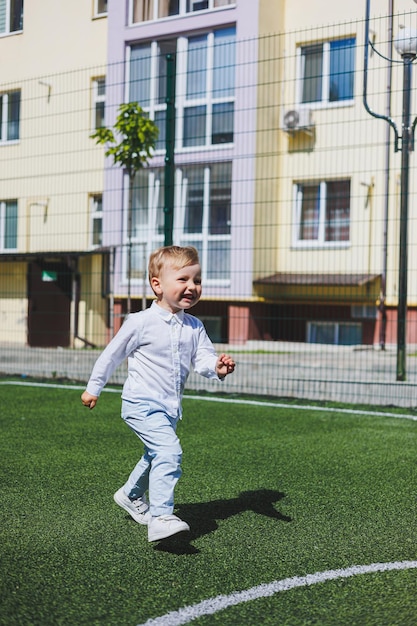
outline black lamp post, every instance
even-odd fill
[[[417,32],[402,28],[394,44],[403,61],[403,99],[402,122],[401,157],[401,182],[400,205],[400,236],[398,292],[397,349],[397,381],[406,381],[406,339],[407,317],[407,291],[408,269],[408,208],[409,186],[409,160],[410,152],[413,148],[412,141],[413,134],[410,122],[412,63],[417,55]]]
[[[406,381],[406,342],[407,308],[408,253],[408,244],[407,240],[408,230],[409,163],[410,152],[413,148],[413,140],[417,117],[411,127],[410,120],[411,86],[412,64],[417,55],[417,31],[407,28],[401,28],[399,33],[395,40],[395,48],[402,58],[403,68],[403,95],[402,130],[400,136],[396,123],[388,116],[378,114],[371,110],[368,104],[367,98],[368,49],[370,44],[369,35],[370,0],[366,1],[365,37],[363,98],[364,106],[368,113],[377,118],[385,120],[393,128],[395,137],[394,147],[395,151],[401,150],[401,195],[400,218],[400,239],[398,291],[397,326],[397,362],[396,377],[397,381]]]

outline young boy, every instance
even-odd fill
[[[205,377],[219,380],[234,371],[235,364],[232,358],[224,353],[218,357],[201,321],[184,311],[195,305],[201,297],[201,271],[197,249],[190,247],[166,246],[152,252],[149,263],[149,280],[156,297],[150,308],[130,315],[97,360],[86,388],[81,397],[82,403],[91,409],[96,406],[100,393],[116,368],[124,359],[128,358],[128,375],[122,391],[122,417],[144,444],[144,454],[131,473],[125,485],[114,494],[114,501],[129,513],[136,522],[148,525],[148,541],[156,541],[190,529],[187,523],[173,515],[175,486],[181,474],[182,449],[175,430],[182,413],[181,403],[184,386],[192,366],[195,371]],[[149,489],[149,506],[146,495]]]

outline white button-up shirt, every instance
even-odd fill
[[[134,402],[156,402],[162,405],[168,414],[174,417],[181,416],[181,402],[185,383],[188,377],[191,367],[202,376],[219,380],[216,371],[217,355],[201,321],[195,317],[183,311],[173,314],[153,302],[150,308],[138,313],[130,314],[118,332],[96,361],[87,386],[87,392],[98,397],[116,368],[126,357],[128,361],[128,375],[122,391],[122,399]]]

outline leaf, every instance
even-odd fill
[[[107,145],[106,156],[112,156],[115,164],[119,164],[129,170],[129,175],[133,175],[146,164],[152,156],[159,133],[159,129],[137,102],[121,103],[119,110],[113,130],[105,127],[97,129],[91,136],[98,144]],[[116,142],[120,137],[120,143]]]

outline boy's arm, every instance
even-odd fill
[[[235,363],[231,357],[223,353],[217,357],[214,346],[211,341],[206,332],[204,326],[200,323],[198,338],[198,348],[192,363],[195,372],[207,378],[223,380],[227,374],[232,373],[235,367]]]
[[[92,409],[97,403],[99,395],[116,368],[135,348],[137,343],[137,318],[128,317],[123,325],[98,358],[93,368],[90,378],[88,382],[86,391],[82,394],[81,399],[82,403]]]

